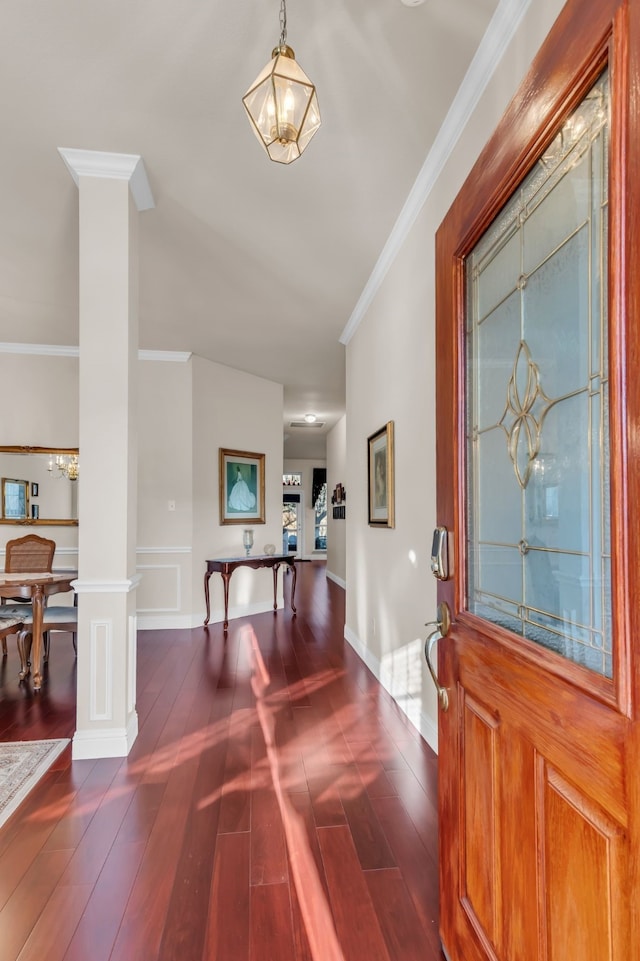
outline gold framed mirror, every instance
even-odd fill
[[[19,446],[0,446],[0,524],[45,526],[58,525],[78,525],[79,448],[62,448]]]

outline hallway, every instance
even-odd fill
[[[148,631],[139,633],[138,692],[139,736],[128,759],[71,762],[68,748],[0,833],[0,961],[311,961],[436,961],[442,957],[438,938],[436,757],[344,640],[344,592],[325,577],[324,563],[301,563],[296,594],[297,618],[287,609],[231,622],[226,643],[219,624],[190,631]],[[39,697],[18,688],[15,643],[11,638],[0,685],[0,739],[7,740],[72,735],[75,670],[70,639],[54,636],[46,686]]]

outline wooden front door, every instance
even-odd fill
[[[439,679],[448,692],[448,709],[439,709],[441,938],[450,961],[624,961],[640,956],[640,604],[640,313],[640,136],[638,114],[640,79],[640,0],[569,0],[522,86],[442,224],[437,237],[438,523],[449,530],[449,577],[439,585],[439,602],[449,605],[453,626],[439,642]]]

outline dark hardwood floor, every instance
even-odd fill
[[[441,961],[438,932],[436,758],[344,640],[344,593],[325,577],[324,563],[299,564],[296,618],[288,610],[232,621],[225,641],[220,625],[188,631],[144,631],[139,633],[139,735],[128,759],[71,762],[68,748],[0,832],[0,961],[385,961]],[[72,736],[75,717],[75,667],[70,635],[54,635],[45,686],[40,696],[17,683],[18,660],[13,637],[0,674],[0,740]]]

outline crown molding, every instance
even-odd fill
[[[0,343],[0,353],[8,353],[28,355],[79,357],[79,347],[75,346],[13,343]]]
[[[70,172],[73,179],[78,187],[82,176],[101,178],[127,180],[138,211],[142,211],[153,208],[155,204],[146,172],[141,156],[98,151],[59,147],[58,151]]]
[[[77,346],[10,343],[0,343],[0,353],[7,353],[27,355],[66,357],[79,358],[81,349]],[[180,363],[187,363],[192,356],[191,352],[148,350],[139,349],[137,359],[145,361],[158,361]]]
[[[146,361],[156,361],[182,363],[188,362],[192,356],[192,352],[177,351],[145,350],[138,350],[138,359]]]
[[[355,333],[435,185],[458,140],[475,109],[507,47],[514,35],[532,0],[501,0],[498,5],[440,129],[393,228],[339,340],[342,344],[347,345]]]

